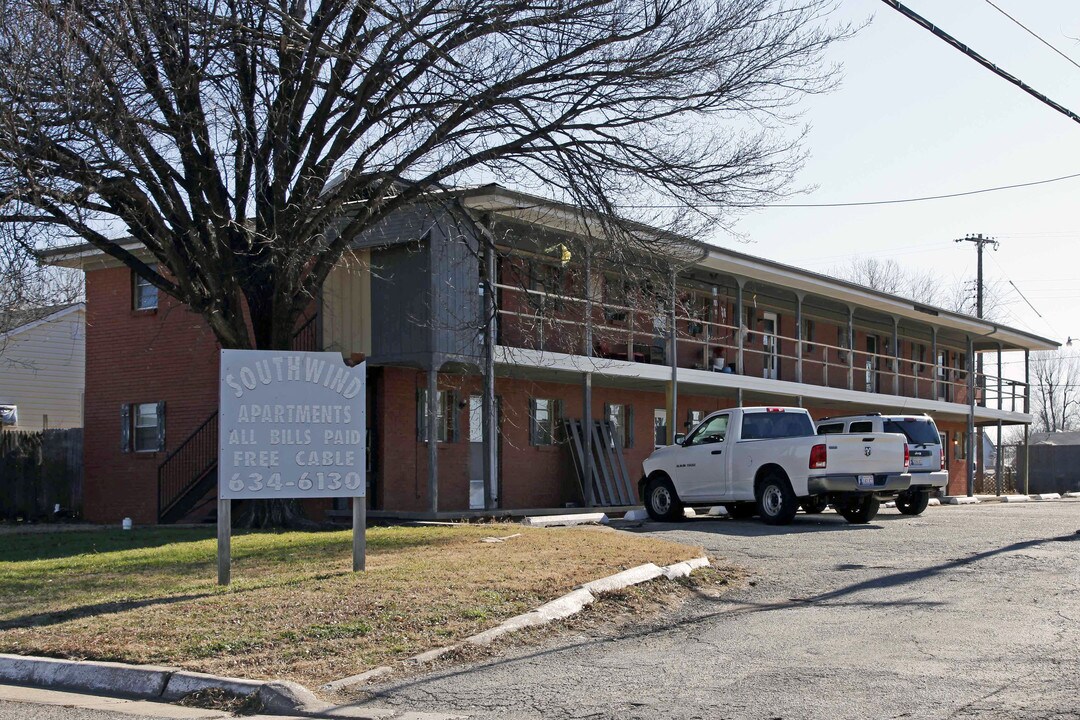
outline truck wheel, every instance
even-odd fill
[[[828,506],[828,498],[824,495],[818,495],[809,497],[801,502],[801,506],[805,513],[810,514],[821,514]]]
[[[911,490],[901,493],[896,499],[896,507],[902,514],[916,516],[924,512],[928,505],[929,497],[929,492],[924,490]]]
[[[768,475],[759,483],[757,489],[757,510],[761,518],[766,524],[775,525],[783,525],[788,524],[793,520],[798,508],[798,500],[791,488],[790,483],[783,475],[773,472]]]
[[[669,522],[684,519],[683,506],[670,480],[664,476],[657,476],[650,480],[646,486],[645,499],[645,506],[648,514],[652,520]]]
[[[862,498],[854,499],[837,509],[849,523],[856,524],[865,524],[871,521],[875,517],[879,510],[880,502],[878,498],[872,495],[868,495]]]

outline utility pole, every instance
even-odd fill
[[[969,406],[967,455],[968,459],[967,486],[967,496],[973,496],[974,474],[971,463],[976,459],[976,446],[981,453],[982,445],[981,441],[976,445],[974,419],[975,396],[975,388],[985,389],[985,378],[983,372],[983,357],[977,353],[969,337],[969,353],[974,354],[977,365],[973,365],[969,356],[968,368],[969,374],[974,366],[976,382],[967,382],[968,390],[972,395],[969,399]],[[997,240],[983,236],[981,233],[973,236],[969,234],[965,237],[956,239],[956,243],[971,242],[977,246],[976,315],[979,319],[983,318],[984,308],[983,252],[986,245],[991,245],[996,251],[1000,245]]]

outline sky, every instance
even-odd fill
[[[803,121],[811,128],[804,147],[810,155],[794,184],[814,188],[785,202],[812,203],[875,201],[954,193],[1080,174],[1080,125],[975,62],[879,0],[841,0],[834,19],[869,23],[856,36],[830,50],[829,59],[842,65],[842,85],[831,93],[805,99]],[[1003,323],[1063,343],[1080,332],[1080,177],[1055,183],[945,200],[851,208],[765,208],[741,217],[736,227],[742,238],[721,233],[710,239],[716,244],[824,273],[862,255],[891,260],[912,271],[933,270],[949,285],[975,279],[976,246],[953,240],[978,233],[998,239],[999,250],[986,252],[984,278],[1003,289]],[[1019,27],[986,0],[905,0],[904,4],[999,66],[1080,115],[1080,69]],[[1073,0],[992,0],[995,4],[1080,65],[1080,6]],[[1022,359],[1006,356],[1008,377],[1023,369]],[[1061,351],[1080,355],[1079,345]]]

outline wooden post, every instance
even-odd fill
[[[230,585],[231,577],[231,499],[219,499],[217,514],[217,539],[218,585]]]
[[[366,497],[354,497],[352,501],[353,517],[353,540],[352,544],[353,554],[353,572],[366,571]]]

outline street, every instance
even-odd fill
[[[798,517],[792,526],[775,528],[753,521],[699,519],[675,524],[644,523],[630,530],[703,546],[716,559],[748,570],[747,584],[719,598],[696,596],[670,615],[621,632],[565,635],[544,646],[519,649],[487,661],[371,687],[374,696],[359,709],[392,708],[398,712],[452,713],[479,718],[785,718],[1080,718],[1080,505],[1080,501],[931,508],[916,519],[885,509],[869,526],[850,525],[834,513]],[[0,699],[0,718],[102,719],[122,716],[16,704]]]
[[[623,637],[579,636],[468,667],[378,687],[370,705],[465,713],[481,718],[1078,718],[1080,710],[1080,502],[1064,502],[932,508],[916,519],[886,509],[868,526],[851,526],[837,515],[799,516],[791,527],[772,528],[755,521],[697,520],[676,524],[646,523],[638,530],[705,547],[711,556],[749,568],[753,583],[720,599],[694,598],[673,615]]]

